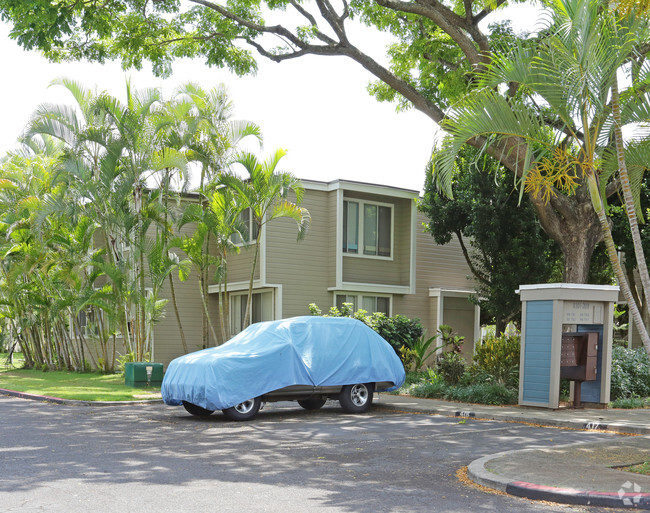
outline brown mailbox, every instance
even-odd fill
[[[597,379],[598,332],[586,332],[584,333],[562,333],[560,367],[560,378],[568,379],[579,383],[574,386],[574,406],[578,407],[580,404],[580,383],[583,381],[592,381]]]

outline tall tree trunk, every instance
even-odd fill
[[[201,296],[203,307],[205,318],[209,326],[210,331],[215,342],[217,345],[217,339],[215,331],[209,314],[209,310],[207,298],[207,294],[204,293],[204,281],[201,277],[200,284]]]
[[[170,285],[170,293],[173,307],[179,330],[183,349],[184,353],[186,354],[189,352],[179,311],[177,301],[174,282],[171,272],[168,277]]]
[[[250,322],[252,299],[253,288],[254,278],[260,247],[261,231],[261,226],[258,231],[258,236],[256,240],[255,249],[255,253],[249,282],[249,286],[246,310],[244,318],[244,323],[241,329],[243,329],[249,326]]]
[[[547,203],[531,194],[529,197],[535,208],[542,227],[549,236],[558,243],[564,258],[563,282],[587,284],[592,254],[597,244],[603,240],[603,234],[601,226],[584,184],[578,190],[574,196],[570,197],[563,196],[553,199]]]
[[[632,294],[629,284],[620,264],[616,248],[613,240],[609,223],[602,204],[597,178],[592,169],[588,173],[589,186],[594,209],[596,211],[603,233],[608,255],[623,295],[628,304],[630,318],[632,319],[640,335],[646,351],[650,353],[650,338],[645,328],[641,314]]]
[[[619,173],[626,209],[627,217],[629,222],[638,271],[643,290],[643,294],[646,298],[650,296],[650,276],[647,265],[640,234],[634,201],[631,189],[628,171],[626,165],[622,131],[621,127],[622,123],[621,119],[620,98],[617,78],[615,75],[612,87],[612,113],[614,120],[614,127]],[[650,315],[650,307],[646,302],[645,309],[647,315]],[[648,339],[648,334],[644,324],[645,333],[642,337]],[[649,355],[650,353],[650,345],[644,344]],[[643,305],[637,303],[638,308]]]

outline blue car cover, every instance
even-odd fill
[[[176,358],[169,365],[164,377],[161,389],[163,401],[169,405],[179,405],[185,401],[210,410],[225,409],[257,396],[292,385],[330,386],[374,382],[391,382],[392,386],[386,390],[394,390],[403,384],[405,377],[404,367],[392,347],[377,333],[357,319],[305,316],[281,320],[253,324],[221,346],[205,349]]]

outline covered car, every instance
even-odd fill
[[[307,316],[253,324],[223,345],[181,356],[170,363],[164,377],[161,388],[163,400],[167,405],[183,405],[188,412],[195,415],[208,415],[219,408],[232,420],[248,420],[256,415],[263,401],[297,400],[303,408],[318,409],[329,399],[338,399],[344,411],[360,413],[366,411],[372,402],[374,392],[394,390],[403,384],[405,377],[404,367],[392,347],[378,334],[362,322],[351,318],[335,318]]]

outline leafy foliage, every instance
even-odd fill
[[[446,384],[443,378],[438,374],[431,372],[427,378],[421,374],[408,373],[405,385],[401,388],[399,392],[417,397],[432,398],[471,403],[498,405],[516,404],[518,400],[518,390],[498,384],[487,384],[479,383],[459,384],[452,386]]]
[[[438,359],[437,364],[437,370],[447,385],[457,385],[465,372],[466,366],[466,362],[462,354],[450,351],[441,354]]]
[[[308,307],[312,315],[328,317],[353,317],[365,323],[385,339],[393,348],[400,357],[401,355],[400,351],[403,346],[411,350],[415,344],[419,343],[420,339],[423,335],[423,326],[418,319],[410,319],[403,315],[398,314],[392,317],[387,317],[384,313],[378,312],[368,315],[367,311],[360,309],[355,312],[352,311],[353,303],[343,303],[341,310],[336,307],[331,307],[327,314],[323,314],[321,309],[315,304],[311,303]],[[408,360],[411,357],[405,356]]]
[[[503,334],[497,337],[489,336],[480,343],[476,345],[473,359],[476,370],[490,377],[493,382],[503,385],[514,385],[518,383],[518,370],[520,362],[520,335],[511,335]]]
[[[505,170],[498,162],[487,156],[479,157],[477,151],[465,147],[457,157],[452,188],[454,199],[450,199],[438,188],[433,173],[427,173],[424,196],[417,207],[428,217],[426,229],[438,244],[448,244],[454,238],[460,243],[466,260],[473,275],[478,293],[476,300],[480,306],[485,322],[497,324],[498,331],[502,331],[510,320],[518,318],[521,310],[521,300],[515,292],[522,283],[547,283],[560,264],[561,254],[558,247],[543,231],[528,197],[520,198]],[[431,166],[435,167],[437,159],[435,154]]]
[[[636,398],[646,398],[650,397],[650,356],[645,352],[643,348],[629,349],[621,347],[614,347],[612,352],[611,385],[610,393],[613,400]]]

